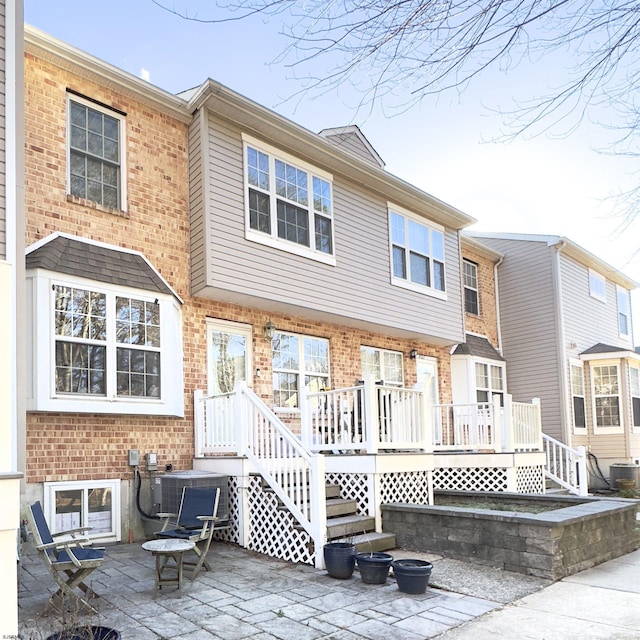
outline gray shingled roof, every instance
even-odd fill
[[[467,333],[465,338],[466,342],[458,345],[452,355],[469,355],[494,360],[504,361],[505,360],[501,354],[496,350],[486,338],[468,334]]]
[[[609,345],[602,343],[598,343],[583,352],[580,355],[596,354],[600,353],[604,353],[623,352],[629,351],[633,350],[628,348],[622,347],[617,347]]]
[[[131,287],[147,291],[170,294],[177,297],[175,292],[169,287],[141,255],[93,244],[82,240],[61,236],[57,236],[26,255],[26,269],[40,268],[56,272],[94,280],[114,285]]]

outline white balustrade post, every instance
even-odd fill
[[[249,426],[248,404],[245,398],[244,391],[247,385],[243,382],[239,382],[235,384],[234,421],[237,426],[237,435],[238,455],[243,456],[247,455],[249,436],[248,432]]]
[[[311,536],[314,542],[315,556],[315,567],[319,569],[325,569],[324,560],[323,547],[327,539],[326,487],[325,472],[325,459],[323,455],[319,454],[311,454],[310,469],[310,513]]]
[[[500,407],[500,396],[493,396],[494,412],[501,416],[501,439],[497,441],[497,446],[500,447],[499,451],[514,452],[514,435],[513,431],[514,427],[512,394],[504,394],[504,407]]]
[[[195,457],[203,457],[204,453],[204,440],[205,426],[204,422],[205,418],[203,396],[202,390],[194,390],[194,435]]]
[[[312,441],[312,429],[313,431],[311,404],[309,396],[309,385],[304,385],[300,391],[301,426],[301,441],[307,449],[311,449]]]
[[[419,422],[419,442],[417,443],[424,452],[432,452],[434,448],[434,407],[427,397],[424,383],[416,383],[413,387],[419,394],[419,414],[418,418]]]
[[[379,428],[379,417],[378,396],[374,376],[367,375],[364,380],[363,396],[364,420],[364,427],[366,447],[366,451],[371,454],[378,452],[380,437]]]
[[[587,473],[586,450],[585,446],[578,446],[576,449],[579,454],[577,461],[578,485],[579,496],[588,496],[588,478]]]
[[[544,451],[543,436],[541,414],[541,403],[540,398],[532,398],[532,404],[535,408],[535,438],[531,439],[533,440],[532,444],[536,444],[539,451]]]

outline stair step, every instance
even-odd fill
[[[331,540],[338,542],[342,541],[346,542],[349,541],[356,545],[356,553],[365,552],[376,552],[387,551],[396,548],[396,541],[395,534],[391,533],[378,533],[373,531],[336,540]]]
[[[355,515],[357,512],[357,501],[353,499],[333,498],[329,498],[326,500],[327,510],[327,518],[333,518],[345,515]]]
[[[336,538],[341,538],[349,536],[355,536],[360,534],[364,534],[375,529],[375,517],[360,515],[349,515],[347,516],[336,517],[327,520],[327,539],[332,540]]]

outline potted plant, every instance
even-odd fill
[[[109,627],[88,625],[70,628],[66,628],[47,637],[46,640],[121,640],[121,633]]]
[[[423,560],[415,559],[399,559],[392,562],[393,571],[400,591],[411,594],[420,594],[425,592],[428,585],[432,569],[432,563]]]
[[[385,584],[388,576],[393,557],[389,554],[381,552],[362,552],[356,554],[356,560],[362,581],[367,584]]]
[[[327,571],[330,576],[338,579],[347,579],[351,577],[353,573],[355,565],[355,543],[348,541],[342,541],[338,542],[329,542],[324,545],[323,549],[325,565]]]

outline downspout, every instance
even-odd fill
[[[556,295],[556,320],[558,328],[558,336],[560,343],[558,351],[558,367],[560,394],[562,411],[561,412],[561,430],[564,434],[564,440],[566,445],[572,447],[572,433],[569,427],[568,406],[567,400],[568,396],[566,369],[566,353],[564,319],[564,313],[562,297],[562,287],[560,263],[560,254],[566,245],[566,240],[562,240],[554,245],[555,256],[554,267],[554,284]]]
[[[496,312],[497,338],[497,349],[500,354],[504,356],[502,349],[502,341],[501,322],[500,313],[499,290],[498,269],[504,261],[505,257],[503,255],[494,266],[494,293]]]

